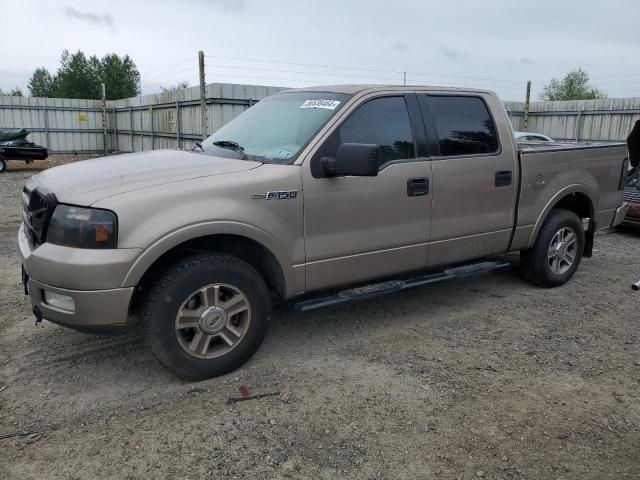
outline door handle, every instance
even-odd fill
[[[511,185],[512,181],[512,171],[496,171],[495,176],[495,186],[498,187],[508,186]]]
[[[409,197],[418,196],[423,196],[429,194],[429,179],[425,177],[415,177],[407,180],[407,194]]]

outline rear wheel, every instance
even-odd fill
[[[6,160],[2,157],[0,157],[0,173],[4,173],[5,172],[7,168],[6,164]]]
[[[585,240],[585,236],[581,220],[575,213],[565,210],[551,210],[551,212],[543,224],[535,243],[531,249],[521,252],[521,271],[525,279],[536,285],[549,288],[559,286],[565,283],[572,277],[579,265],[583,254]]]
[[[270,303],[268,290],[264,281],[255,269],[241,260],[225,254],[201,253],[186,258],[172,265],[151,288],[144,303],[143,322],[146,343],[154,356],[164,367],[183,378],[192,379],[203,379],[227,373],[237,368],[252,356],[261,344],[268,330]]]

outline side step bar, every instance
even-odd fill
[[[425,285],[447,282],[452,280],[508,270],[511,266],[510,262],[498,261],[488,261],[479,263],[466,265],[445,270],[439,273],[423,275],[403,280],[392,280],[358,287],[341,291],[333,295],[302,301],[295,304],[296,311],[305,312],[367,299],[379,296],[398,292]]]

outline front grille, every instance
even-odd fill
[[[55,195],[40,187],[32,189],[26,185],[22,191],[23,213],[23,220],[28,238],[35,248],[45,242],[47,228],[57,202]]]
[[[635,187],[628,187],[624,190],[624,194],[623,197],[625,202],[636,203],[640,203],[640,189],[639,189]]]

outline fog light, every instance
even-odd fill
[[[75,304],[73,298],[69,296],[63,295],[56,293],[47,291],[43,291],[43,299],[44,303],[59,309],[71,312],[75,312]]]

